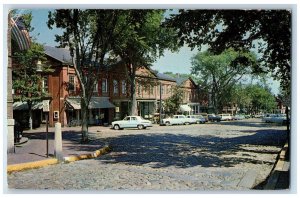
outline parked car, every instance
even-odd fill
[[[203,124],[207,121],[206,120],[202,115],[187,115],[186,117],[191,119],[191,123]]]
[[[247,119],[251,118],[251,115],[247,114],[243,115],[245,116],[245,119]]]
[[[187,119],[185,115],[174,115],[174,116],[167,118],[163,119],[162,122],[163,124],[168,126],[171,125],[189,124],[191,123],[190,119],[188,117]]]
[[[217,115],[213,114],[208,114],[208,120],[212,122],[220,122],[221,121],[221,117]]]
[[[197,120],[195,116],[193,115],[186,115],[186,119],[188,120],[190,124],[196,124],[197,122]]]
[[[232,118],[231,114],[219,114],[220,118],[221,116],[221,121],[228,120],[226,121],[232,120]]]
[[[262,121],[268,123],[270,123],[273,116],[274,118],[275,114],[266,114],[262,117]]]
[[[241,120],[245,119],[245,116],[240,114],[237,114],[233,116],[233,120]]]
[[[151,121],[145,119],[139,116],[127,116],[122,120],[112,122],[112,128],[116,130],[122,129],[125,128],[131,128],[146,129],[147,127],[151,127],[152,125]]]
[[[208,120],[208,114],[206,113],[200,113],[200,115],[202,115],[205,119],[207,123]]]
[[[287,118],[285,114],[275,114],[272,118],[271,116],[270,122],[275,123],[283,124],[287,123]]]

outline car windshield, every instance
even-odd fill
[[[122,120],[130,120],[130,117],[126,117]]]

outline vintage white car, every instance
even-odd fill
[[[285,114],[266,114],[265,117],[262,118],[263,123],[264,122],[275,123],[283,124],[287,122],[287,118]]]
[[[152,125],[151,121],[145,119],[139,116],[127,116],[122,120],[112,122],[112,128],[116,130],[122,129],[125,128],[131,128],[146,129],[147,127],[151,127]]]
[[[174,116],[167,118],[166,118],[162,120],[163,124],[168,126],[171,125],[189,124],[191,123],[191,122],[190,118],[186,118],[186,116],[184,115],[174,115]]]
[[[221,116],[221,121],[223,121],[228,120],[226,121],[231,120],[233,119],[231,114],[219,114],[220,118]]]

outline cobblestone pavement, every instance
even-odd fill
[[[203,124],[199,125],[177,126],[156,126],[144,130],[128,129],[116,131],[109,129],[100,131],[92,127],[90,138],[98,139],[112,146],[112,152],[104,156],[95,159],[79,161],[67,164],[54,165],[42,168],[13,173],[8,176],[8,188],[13,189],[42,189],[71,190],[75,189],[84,190],[102,190],[99,192],[105,192],[113,190],[140,190],[144,191],[151,190],[161,191],[166,190],[178,191],[205,190],[248,190],[263,183],[274,166],[276,158],[286,139],[286,127],[262,123],[259,119],[249,119],[251,120]]]

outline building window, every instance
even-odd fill
[[[107,79],[103,78],[102,81],[102,93],[107,93],[108,91],[108,86]]]
[[[122,94],[126,94],[127,92],[127,84],[125,80],[122,80]]]
[[[165,93],[163,94],[168,94],[168,85],[165,85]]]
[[[164,85],[161,85],[161,92],[163,96],[165,92],[164,88]]]
[[[94,87],[93,88],[93,92],[98,92],[98,79],[95,83]]]
[[[150,85],[149,88],[149,94],[153,95],[154,94],[154,90],[153,85]]]
[[[141,93],[141,86],[139,82],[138,84],[138,95],[142,94]]]
[[[48,77],[43,77],[42,84],[42,92],[44,93],[48,93],[49,92],[48,87]]]
[[[75,83],[75,76],[73,75],[69,75],[69,91],[75,91],[75,86],[76,88]]]
[[[113,92],[114,94],[118,94],[119,91],[118,82],[117,80],[113,80]]]

